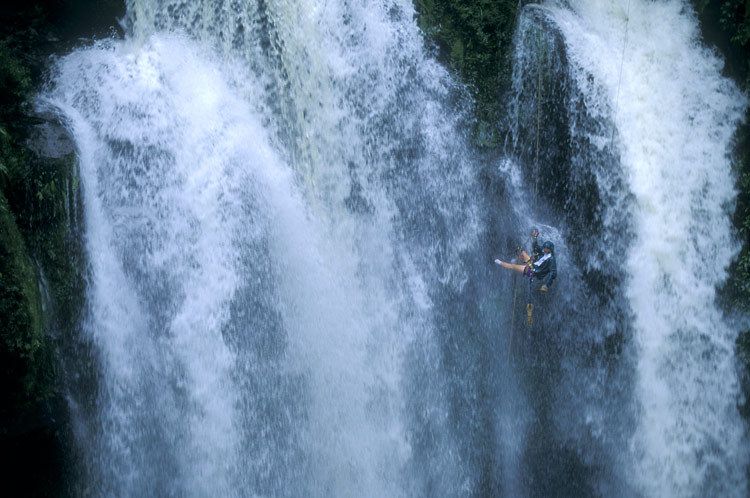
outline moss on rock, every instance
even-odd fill
[[[2,409],[4,417],[10,416],[15,407],[23,408],[42,397],[49,391],[49,372],[45,371],[43,358],[47,356],[44,351],[43,322],[40,296],[36,275],[23,240],[4,196],[0,195],[0,316],[3,322],[2,333],[0,340],[0,385],[11,403],[5,402]]]
[[[38,116],[33,113],[32,103],[51,53],[65,48],[59,41],[59,29],[48,20],[69,2],[27,4],[15,9],[0,6],[3,21],[0,25],[0,325],[0,384],[4,397],[0,413],[0,475],[7,495],[64,496],[72,478],[70,469],[75,458],[62,377],[63,365],[55,353],[78,334],[84,291],[82,252],[80,242],[77,164],[72,145],[63,138],[53,144],[54,154],[37,151],[33,145],[35,136],[52,127],[64,136],[52,116]],[[63,354],[80,361],[72,345]]]

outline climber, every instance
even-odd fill
[[[546,241],[542,246],[542,255],[537,259],[528,259],[526,264],[517,264],[505,262],[496,258],[495,263],[507,269],[514,270],[528,277],[534,281],[541,281],[543,285],[538,289],[542,292],[547,292],[556,278],[556,263],[554,253],[554,244],[550,241]]]

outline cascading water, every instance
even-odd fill
[[[402,477],[408,465],[429,479],[442,479],[445,493],[468,486],[456,463],[434,451],[429,471],[414,459],[406,407],[416,403],[405,398],[404,355],[422,359],[411,367],[432,379],[429,388],[413,396],[426,404],[411,411],[440,438],[439,451],[455,454],[442,395],[435,390],[440,374],[432,303],[440,288],[460,293],[468,277],[460,256],[477,241],[478,225],[470,156],[460,129],[461,114],[447,104],[462,101],[443,69],[422,55],[422,42],[408,3],[226,2],[132,2],[128,4],[129,37],[78,51],[59,62],[54,86],[45,99],[62,113],[78,143],[86,211],[86,246],[91,259],[87,329],[100,363],[97,409],[81,437],[92,476],[83,491],[94,495],[301,496],[396,496],[417,492],[419,479]]]
[[[127,1],[126,39],[101,42],[60,59],[43,102],[61,113],[79,147],[89,263],[87,335],[98,367],[95,406],[79,410],[78,435],[86,469],[79,495],[149,496],[680,496],[741,495],[746,491],[743,425],[734,407],[738,394],[732,351],[734,334],[712,301],[734,251],[727,212],[733,196],[728,154],[732,132],[746,103],[736,89],[720,76],[719,61],[697,43],[696,22],[681,1],[549,2],[522,9],[517,32],[508,154],[499,167],[477,160],[463,132],[470,119],[463,90],[425,52],[409,1]],[[514,304],[525,305],[524,287],[489,264],[499,252],[510,252],[529,225],[539,223],[558,246],[560,276],[553,295],[539,300],[534,328],[525,328]],[[88,397],[71,392],[72,403]]]
[[[645,2],[634,0],[603,2],[582,0],[564,3],[553,1],[525,8],[519,25],[512,149],[523,165],[531,193],[565,229],[585,287],[570,300],[571,319],[588,321],[580,304],[594,305],[600,322],[569,331],[594,343],[625,344],[619,359],[594,366],[587,354],[574,353],[563,361],[575,364],[560,384],[564,391],[573,390],[580,406],[559,416],[557,423],[583,454],[603,451],[619,478],[598,478],[599,493],[656,496],[745,496],[747,456],[745,430],[735,406],[739,395],[733,352],[735,335],[715,303],[715,293],[736,250],[732,239],[729,214],[734,195],[729,157],[732,136],[746,103],[734,84],[721,76],[721,62],[701,44],[690,6],[681,1]],[[541,123],[537,115],[549,113],[554,117]]]

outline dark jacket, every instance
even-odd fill
[[[543,251],[541,246],[538,242],[538,238],[532,238],[532,246],[531,257],[533,261],[536,261],[540,259],[543,255]]]
[[[556,261],[554,256],[551,252],[549,255],[543,255],[533,263],[532,270],[532,278],[541,282],[548,287],[550,287],[556,278]]]

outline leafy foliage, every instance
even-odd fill
[[[510,52],[519,0],[468,0],[460,2],[449,0],[416,0],[419,25],[429,39],[436,43],[439,50],[438,56],[462,77],[472,90],[476,101],[476,112],[480,127],[491,130],[497,128],[503,110],[501,96],[509,84],[511,72]]]
[[[46,376],[38,359],[44,355],[43,347],[41,307],[35,272],[14,216],[4,194],[11,191],[13,185],[21,183],[25,175],[26,157],[24,148],[19,145],[24,140],[24,134],[19,122],[23,114],[31,84],[29,72],[5,43],[0,43],[0,188],[0,291],[0,318],[3,322],[3,331],[0,340],[0,362],[3,366],[0,376],[0,385],[9,397],[9,402],[3,405],[7,409],[26,405],[38,397],[49,387],[43,385]]]
[[[747,122],[750,118],[749,114],[738,134],[738,155],[736,164],[738,177],[738,197],[734,219],[742,245],[741,251],[736,261],[732,263],[729,279],[726,286],[721,292],[732,309],[745,313],[750,312],[750,127]]]
[[[7,398],[3,405],[4,409],[18,405],[22,406],[41,396],[46,389],[44,384],[45,376],[40,368],[45,353],[43,348],[41,308],[35,273],[26,252],[25,246],[4,198],[0,195],[0,315],[3,321],[2,335],[0,335],[0,364],[4,365],[0,373],[0,385]]]
[[[734,215],[734,223],[739,237],[742,243],[742,248],[738,258],[730,264],[730,275],[726,285],[721,291],[722,299],[729,310],[750,314],[750,110],[745,116],[745,122],[739,129],[736,136],[736,144],[735,169],[737,176],[738,197]],[[750,4],[745,0],[695,0],[694,5],[701,18],[704,32],[713,33],[712,40],[723,53],[726,59],[729,71],[743,86],[746,94],[750,92]]]
[[[745,0],[723,0],[721,8],[721,21],[725,28],[732,33],[731,39],[733,43],[747,48],[750,41],[750,12],[748,4]]]
[[[734,217],[734,222],[742,247],[740,254],[730,265],[730,273],[727,283],[720,291],[720,297],[729,312],[750,313],[750,109],[745,115],[745,122],[737,132],[735,166],[738,194]],[[727,59],[733,76],[740,81],[746,94],[750,93],[750,3],[745,0],[696,0],[694,6],[702,19],[704,31],[711,28],[710,24],[718,24],[718,28],[729,41],[719,39],[717,44]],[[738,363],[742,366],[740,380],[745,399],[739,407],[740,412],[745,419],[750,419],[750,342],[750,329],[739,335],[736,342],[736,355]],[[711,21],[711,16],[706,14],[714,10],[717,21]],[[750,466],[747,473],[750,477]]]
[[[0,410],[0,436],[4,436],[8,427],[16,426],[31,413],[38,413],[40,404],[48,400],[55,392],[55,368],[53,358],[53,345],[46,332],[47,324],[43,315],[40,274],[44,271],[52,299],[60,310],[60,327],[70,326],[80,305],[82,286],[76,266],[74,235],[70,231],[71,218],[75,213],[70,204],[71,194],[77,184],[73,157],[57,160],[38,158],[27,146],[30,132],[39,121],[31,113],[31,101],[39,82],[46,59],[45,23],[48,12],[41,6],[44,2],[27,2],[8,14],[2,11],[8,5],[0,7],[4,22],[0,24],[0,323],[0,387],[7,398]]]

